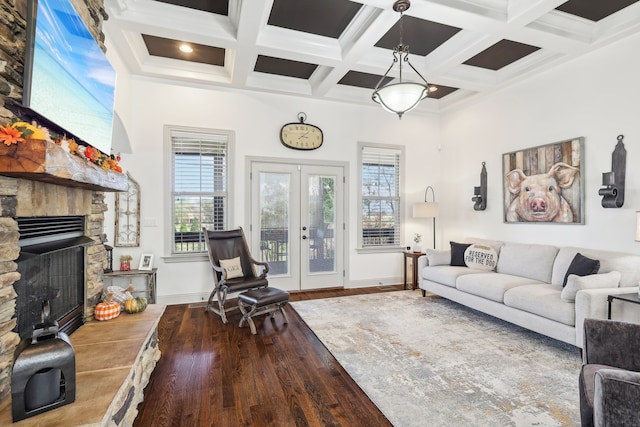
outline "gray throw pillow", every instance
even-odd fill
[[[585,276],[569,275],[566,285],[563,289],[561,295],[561,300],[568,302],[574,302],[576,295],[579,290],[589,289],[610,288],[617,288],[619,285],[621,274],[615,270],[610,272],[601,274],[596,274]]]
[[[563,288],[567,283],[568,276],[572,274],[580,276],[585,276],[598,273],[600,266],[600,261],[589,258],[585,256],[578,252],[575,256],[570,265],[565,275],[563,283]]]
[[[464,256],[465,250],[472,244],[459,243],[450,241],[451,253],[451,259],[450,266],[459,266],[466,267]]]

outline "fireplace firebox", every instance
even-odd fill
[[[85,246],[94,241],[84,235],[85,217],[81,216],[71,217],[46,217],[18,218],[21,252],[17,262],[21,279],[14,283],[16,294],[16,314],[17,322],[16,331],[22,340],[31,337],[34,325],[42,323],[42,307],[45,300],[49,303],[51,319],[57,321],[61,332],[70,334],[84,323],[85,285]]]

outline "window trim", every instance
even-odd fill
[[[358,142],[358,179],[357,216],[357,242],[356,253],[378,253],[399,252],[405,249],[400,240],[399,244],[375,246],[363,246],[363,217],[362,213],[363,207],[363,195],[362,191],[363,181],[363,171],[362,167],[363,157],[363,151],[367,148],[396,150],[400,152],[399,166],[400,170],[398,175],[399,179],[398,210],[398,231],[401,241],[404,234],[404,212],[405,152],[405,146],[400,145],[360,142]]]
[[[230,224],[233,217],[233,192],[232,187],[234,183],[234,179],[233,172],[235,168],[234,161],[235,132],[231,130],[215,129],[173,125],[164,125],[164,192],[163,191],[165,217],[163,223],[165,232],[164,245],[164,255],[162,258],[166,263],[181,262],[208,261],[208,256],[206,252],[179,253],[173,253],[174,236],[173,231],[172,193],[174,177],[172,146],[172,132],[195,133],[217,135],[225,135],[228,141],[227,148],[227,174],[226,178],[227,198],[227,209],[225,213],[225,223]]]

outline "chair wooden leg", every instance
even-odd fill
[[[228,324],[228,320],[226,316],[226,311],[224,305],[226,301],[227,292],[226,288],[221,291],[218,292],[218,302],[220,313],[221,318],[224,324]]]
[[[258,306],[256,305],[251,306],[251,311],[247,312],[243,303],[239,299],[238,304],[239,308],[243,315],[238,327],[242,328],[245,319],[249,325],[252,334],[255,335],[257,334],[257,330],[254,322],[252,317],[255,312]]]
[[[208,299],[208,301],[207,305],[205,309],[207,311],[213,308],[212,307],[213,300],[216,295],[218,291],[218,287],[216,286],[211,293]]]
[[[279,310],[282,315],[285,324],[289,323],[288,322],[288,318],[286,313],[284,310],[284,306],[288,303],[286,302],[282,303],[275,304],[277,308],[276,308],[271,311],[270,316],[270,320],[274,320],[276,312]]]

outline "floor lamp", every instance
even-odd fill
[[[433,188],[430,186],[428,186],[425,191],[424,202],[418,203],[413,204],[413,218],[433,218],[433,248],[436,249],[436,224],[435,222],[438,215],[438,205],[435,201],[435,194]],[[432,200],[427,202],[428,192],[429,190],[431,190]]]

